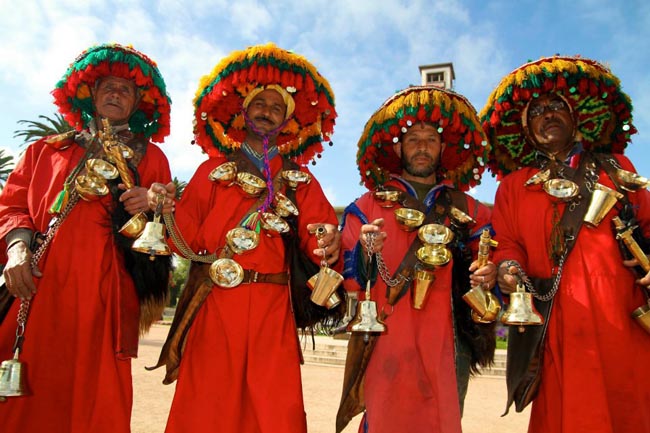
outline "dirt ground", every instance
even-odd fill
[[[152,372],[143,369],[156,363],[160,350],[169,327],[164,325],[154,325],[150,333],[141,340],[139,358],[133,361],[134,401],[132,424],[132,433],[163,433],[174,390],[174,385],[162,385],[163,369],[159,369]],[[479,377],[471,380],[465,406],[465,413],[462,423],[464,433],[526,433],[530,408],[521,413],[515,413],[514,408],[508,416],[501,417],[505,404],[506,396],[505,379],[501,377]],[[309,433],[335,433],[335,417],[341,392],[343,373],[343,368],[338,366],[304,365],[302,371],[305,404]],[[343,433],[357,433],[358,417],[349,424]]]

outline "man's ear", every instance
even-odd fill
[[[394,151],[397,155],[400,159],[402,157],[401,148],[401,142],[398,142],[393,145],[393,146]]]

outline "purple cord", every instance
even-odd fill
[[[275,129],[267,133],[264,133],[257,128],[253,123],[247,113],[246,110],[242,109],[242,113],[244,117],[247,126],[256,134],[262,138],[263,142],[264,166],[264,174],[268,193],[262,205],[257,211],[265,212],[270,208],[273,200],[274,192],[273,182],[271,176],[270,160],[269,159],[268,150],[270,137],[280,132],[287,124],[291,117],[286,119]]]

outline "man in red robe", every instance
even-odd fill
[[[25,366],[28,396],[8,397],[0,405],[1,430],[8,432],[129,432],[132,402],[131,359],[137,355],[139,329],[145,330],[162,310],[167,289],[168,261],[160,259],[151,264],[147,256],[130,251],[133,240],[117,232],[133,216],[147,210],[147,188],[156,180],[171,178],[168,162],[161,150],[151,140],[162,141],[169,132],[170,103],[163,80],[154,62],[133,48],[112,44],[91,47],[74,61],[53,92],[59,110],[75,131],[42,139],[30,145],[8,180],[0,198],[0,249],[8,251],[4,275],[8,292],[16,298],[0,325],[0,357],[4,359],[12,358],[18,309],[29,300],[29,313],[19,358]],[[108,119],[115,136],[110,139],[129,158],[120,166],[106,154],[109,136],[99,119]],[[44,258],[30,266],[35,239],[44,240],[40,233],[47,233]]]
[[[504,78],[490,97],[481,115],[484,127],[494,147],[489,164],[500,180],[493,212],[493,224],[499,245],[495,253],[499,287],[513,299],[516,289],[534,291],[534,303],[545,320],[541,326],[510,326],[508,354],[508,407],[514,402],[518,412],[533,400],[528,432],[532,433],[615,432],[650,432],[650,375],[646,372],[650,353],[650,334],[631,317],[632,312],[642,306],[648,311],[647,286],[650,282],[647,270],[636,275],[626,247],[621,248],[617,239],[622,232],[633,232],[643,247],[650,232],[650,194],[623,152],[634,130],[629,97],[621,89],[619,81],[603,64],[585,58],[556,56],[525,64]]]
[[[489,147],[472,106],[464,97],[453,92],[430,86],[407,88],[388,99],[368,121],[358,145],[357,161],[362,178],[369,190],[345,210],[342,239],[345,262],[346,291],[353,292],[372,286],[370,291],[386,327],[386,332],[372,336],[368,344],[363,343],[363,333],[353,333],[349,344],[342,398],[337,417],[337,432],[342,431],[353,416],[366,410],[359,431],[374,433],[391,432],[460,432],[462,407],[470,371],[492,363],[495,345],[494,325],[473,322],[469,306],[461,299],[473,284],[488,292],[496,284],[496,267],[490,262],[480,267],[475,260],[479,236],[489,225],[490,209],[463,192],[479,182]],[[410,226],[399,218],[399,212],[420,214],[423,218]]]
[[[340,239],[336,215],[319,184],[303,164],[322,151],[321,139],[330,137],[336,115],[332,92],[327,82],[305,58],[269,44],[235,52],[220,62],[210,74],[202,79],[195,102],[196,141],[211,157],[198,168],[174,211],[175,224],[169,224],[174,247],[184,256],[193,260],[190,281],[184,291],[158,365],[166,365],[167,373],[164,384],[178,379],[166,432],[265,433],[303,433],[307,431],[300,372],[301,353],[296,328],[315,324],[301,315],[305,300],[315,308],[314,317],[326,317],[336,310],[310,303],[308,288],[295,286],[296,257],[301,254],[317,266],[323,259],[329,266],[338,260]],[[167,195],[164,213],[172,210],[173,184],[155,184],[150,191],[150,207],[156,206],[159,195]]]

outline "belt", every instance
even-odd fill
[[[273,273],[260,273],[254,270],[244,269],[243,272],[244,274],[242,282],[239,284],[260,283],[264,283],[284,285],[288,284],[288,276],[287,272]]]

